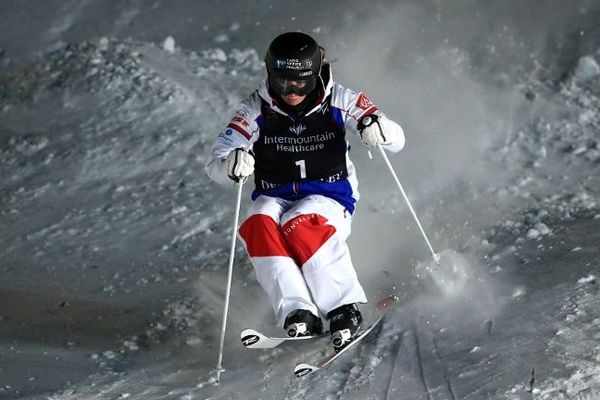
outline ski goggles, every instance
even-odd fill
[[[293,80],[285,78],[270,77],[269,82],[270,88],[276,93],[282,96],[293,94],[300,96],[304,96],[309,94],[316,86],[316,78],[312,76],[305,79],[299,80]]]

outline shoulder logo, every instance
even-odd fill
[[[244,128],[248,128],[250,125],[245,119],[239,116],[235,115],[230,122],[233,123],[237,124]]]
[[[373,106],[373,104],[369,98],[363,93],[360,93],[356,102],[356,106],[361,109],[366,110],[371,107]]]
[[[298,125],[294,125],[289,128],[289,130],[293,133],[297,135],[299,135],[304,131],[307,129],[305,125],[299,124]]]
[[[317,111],[323,115],[328,111],[329,107],[328,102],[325,102]]]

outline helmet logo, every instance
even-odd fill
[[[313,64],[312,60],[287,59],[277,59],[275,62],[276,69],[299,70],[306,69],[310,69]]]
[[[307,79],[319,74],[322,60],[322,51],[316,41],[308,35],[300,32],[287,32],[276,37],[269,46],[265,59],[268,74],[270,78],[278,79],[301,80]]]

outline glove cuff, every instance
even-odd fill
[[[361,118],[357,126],[359,130],[361,137],[365,143],[369,145],[382,144],[386,144],[388,140],[386,136],[386,132],[381,124],[385,122],[383,118],[375,114],[371,114]],[[366,141],[363,137],[365,133],[365,129],[373,125],[377,125],[371,129],[376,129],[379,131],[376,133],[373,131],[368,132],[367,135],[371,138]]]
[[[378,122],[379,118],[379,116],[375,114],[371,114],[361,118],[357,126],[358,130],[362,132],[363,129],[373,124]]]

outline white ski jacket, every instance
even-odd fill
[[[255,179],[256,187],[252,195],[253,200],[262,195],[277,197],[289,200],[299,199],[311,194],[319,194],[332,198],[344,206],[350,213],[354,212],[355,204],[359,197],[357,181],[353,164],[348,156],[349,145],[344,141],[345,163],[345,170],[337,174],[313,176],[307,175],[305,160],[300,158],[312,157],[313,170],[317,170],[319,157],[325,163],[332,150],[324,151],[329,139],[333,140],[335,135],[332,131],[316,132],[306,128],[321,114],[325,118],[332,118],[339,129],[336,140],[340,140],[339,135],[348,132],[359,134],[357,127],[360,120],[368,115],[375,114],[380,117],[380,122],[386,124],[386,133],[390,136],[382,147],[391,152],[398,152],[404,147],[405,137],[402,128],[396,123],[386,118],[364,93],[352,91],[333,81],[329,64],[324,64],[321,73],[321,95],[313,108],[301,116],[290,115],[277,106],[277,101],[269,93],[267,79],[264,80],[258,89],[242,102],[224,131],[218,135],[206,168],[211,179],[228,187],[234,183],[228,176],[225,160],[228,154],[236,148],[251,149],[255,144],[276,146],[269,153],[276,154],[279,161],[289,159],[290,165],[281,168],[298,168],[298,176],[290,176],[289,181],[268,182],[264,179]],[[287,129],[281,130],[282,137],[261,137],[261,129],[265,130],[273,120],[273,116],[280,121],[289,119]],[[258,178],[261,159],[257,159],[257,169],[255,174]],[[274,169],[272,165],[264,164],[265,169]]]

